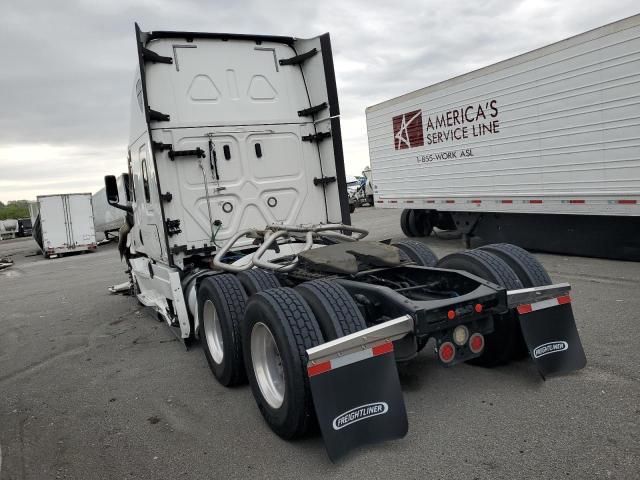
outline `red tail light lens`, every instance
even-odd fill
[[[456,314],[457,313],[453,310],[449,310],[447,313],[447,317],[449,320],[453,320],[455,318]]]
[[[483,305],[479,303],[477,304],[476,304],[474,308],[476,313],[481,313],[483,310]]]
[[[476,354],[482,351],[485,343],[483,335],[478,333],[474,333],[469,340],[469,348],[472,353]]]
[[[449,363],[454,360],[455,354],[455,349],[454,345],[450,342],[445,342],[440,345],[438,350],[438,354],[440,359],[443,363]]]

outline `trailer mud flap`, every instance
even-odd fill
[[[357,446],[405,437],[408,429],[408,422],[391,341],[379,345],[318,363],[310,362],[308,372],[315,409],[327,452],[331,460],[335,461]]]
[[[550,375],[564,374],[583,368],[586,364],[586,359],[576,326],[571,306],[571,299],[569,295],[565,295],[545,300],[530,304],[518,305],[517,310],[522,333],[531,357],[534,361],[543,379]]]

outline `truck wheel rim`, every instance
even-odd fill
[[[220,320],[213,302],[207,300],[204,305],[203,312],[203,318],[206,341],[210,352],[213,359],[216,364],[221,364],[224,356],[222,330]]]
[[[282,366],[281,356],[274,338],[269,328],[264,324],[260,322],[254,325],[251,334],[251,356],[253,368],[257,382],[263,397],[272,408],[276,409],[280,408],[284,400],[285,386],[284,372]]]

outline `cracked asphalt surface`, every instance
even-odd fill
[[[426,348],[415,361],[400,371],[409,418],[409,434],[403,440],[362,448],[334,465],[328,460],[319,436],[289,443],[275,436],[262,420],[247,386],[226,390],[211,375],[199,344],[187,351],[171,332],[131,298],[108,294],[107,286],[127,280],[114,245],[102,247],[95,253],[45,261],[38,255],[32,238],[0,242],[0,256],[12,254],[16,265],[0,272],[0,479],[56,479],[355,478],[449,478],[453,479],[540,478],[637,478],[640,471],[640,325],[640,263],[538,254],[554,280],[571,282],[574,312],[588,360],[585,370],[543,382],[529,360],[490,370],[464,365],[448,369],[439,367],[431,350]],[[354,215],[354,224],[370,229],[372,238],[400,238],[399,211],[361,208]],[[461,240],[432,238],[424,240],[440,256],[463,249]]]

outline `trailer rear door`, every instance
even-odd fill
[[[51,196],[39,197],[41,226],[42,226],[43,249],[56,248],[68,245],[69,239],[67,228],[67,217],[65,211],[65,207],[66,203],[63,195],[53,195]]]
[[[88,194],[70,195],[66,196],[70,238],[71,238],[74,246],[91,244],[95,243],[95,235],[91,195]]]

